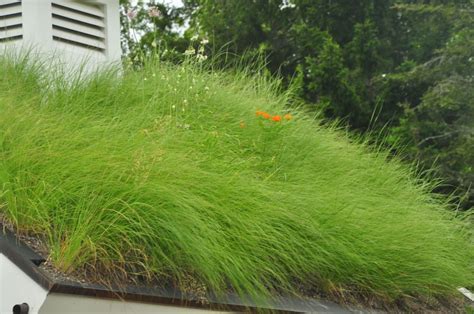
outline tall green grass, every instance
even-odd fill
[[[474,284],[474,248],[462,220],[447,209],[446,201],[429,193],[434,184],[422,179],[408,166],[390,158],[387,152],[350,139],[343,131],[327,126],[295,109],[291,110],[292,119],[276,122],[255,116],[257,109],[284,116],[291,94],[279,91],[276,83],[261,76],[246,75],[245,71],[233,74],[205,70],[194,65],[173,66],[150,61],[143,69],[116,75],[111,72],[72,82],[53,75],[41,75],[45,70],[20,60],[2,57],[0,64],[0,212],[21,231],[44,236],[49,247],[51,261],[65,272],[86,268],[100,277],[123,273],[159,278],[182,284],[191,276],[219,294],[231,290],[255,297],[277,292],[298,293],[302,287],[332,293],[371,294],[391,301],[403,295],[454,295],[457,287]]]

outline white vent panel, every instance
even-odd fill
[[[17,25],[21,27],[22,25],[22,18],[21,14],[17,15],[12,15],[5,17],[0,17],[0,28],[5,28],[17,26]]]
[[[22,13],[21,0],[0,0],[0,42],[4,42],[17,40],[21,40],[23,37]]]
[[[53,40],[62,42],[66,44],[84,48],[95,51],[105,52],[106,48],[105,15],[103,7],[90,4],[85,4],[73,2],[62,2],[52,1],[52,34]]]
[[[0,52],[5,51],[22,54],[32,48],[36,55],[71,70],[71,74],[81,71],[89,72],[113,64],[120,66],[121,57],[120,36],[120,5],[119,0],[0,0]]]

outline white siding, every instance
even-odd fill
[[[0,314],[11,314],[14,305],[18,304],[27,303],[30,308],[30,314],[38,314],[40,308],[47,296],[48,292],[24,273],[4,255],[0,253]]]
[[[141,303],[120,301],[73,295],[51,293],[38,314],[62,314],[66,313],[87,314],[139,314],[146,313],[150,314],[154,313],[167,314],[177,314],[182,313],[197,314],[214,313],[212,314],[223,313],[232,313],[230,312],[223,312],[172,306]]]

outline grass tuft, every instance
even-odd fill
[[[291,95],[280,91],[277,83],[267,78],[242,71],[232,74],[206,70],[187,63],[179,67],[150,61],[141,71],[126,71],[120,78],[111,71],[69,84],[59,75],[42,75],[45,66],[35,66],[25,61],[0,56],[0,212],[20,231],[45,237],[49,248],[51,261],[65,273],[84,268],[95,270],[98,277],[116,273],[161,278],[184,285],[190,276],[218,294],[231,290],[255,298],[277,292],[299,294],[302,287],[328,293],[374,295],[391,301],[405,295],[448,296],[456,294],[456,288],[474,284],[474,248],[462,218],[448,211],[447,201],[430,193],[434,184],[423,179],[410,167],[390,157],[387,152],[350,139],[343,131],[327,126],[296,109],[287,110]]]

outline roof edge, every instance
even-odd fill
[[[254,312],[265,310],[274,312],[299,313],[314,311],[345,313],[351,312],[330,301],[305,300],[289,297],[280,297],[269,301],[267,306],[259,306],[250,301],[244,301],[236,295],[229,294],[221,298],[211,295],[206,302],[196,299],[189,298],[176,289],[153,288],[142,286],[108,287],[103,285],[73,281],[64,281],[56,279],[39,267],[46,260],[13,234],[13,233],[0,223],[0,253],[2,253],[34,281],[51,293],[57,293],[109,299],[118,299],[126,301],[151,303],[151,304],[176,306],[203,309]]]

